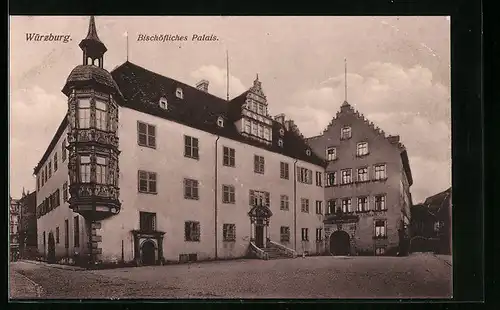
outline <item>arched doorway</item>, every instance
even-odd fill
[[[52,232],[49,232],[48,237],[48,244],[47,261],[50,263],[54,263],[56,262],[55,251],[55,243],[54,236]]]
[[[145,241],[142,245],[141,249],[142,255],[142,264],[145,265],[154,265],[156,264],[155,245],[152,241]]]
[[[332,255],[339,256],[345,256],[350,254],[350,238],[347,232],[343,231],[344,230],[340,230],[335,232],[330,236],[330,251]]]
[[[255,243],[258,248],[266,248],[268,239],[268,234],[269,220],[272,215],[271,210],[266,206],[262,204],[258,204],[252,208],[248,214],[250,218],[251,222],[251,241]]]

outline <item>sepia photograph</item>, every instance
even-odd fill
[[[9,300],[162,299],[449,299],[453,298],[450,16],[16,16],[9,16],[9,278]]]

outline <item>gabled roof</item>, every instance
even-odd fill
[[[241,115],[243,105],[246,99],[247,91],[229,101],[223,99],[176,80],[161,75],[127,61],[115,69],[111,73],[123,95],[124,100],[120,104],[125,107],[172,121],[194,128],[218,135],[287,156],[325,167],[325,161],[315,154],[307,155],[306,150],[310,149],[304,139],[292,131],[285,131],[283,138],[283,148],[278,145],[279,129],[285,126],[273,120],[273,144],[269,145],[244,136],[239,133],[234,123]],[[168,102],[167,110],[160,108],[157,103],[161,97],[165,97]],[[223,127],[216,126],[219,115],[229,120]],[[175,97],[175,91],[180,86],[183,91],[183,100]]]
[[[451,187],[446,190],[434,195],[429,197],[425,200],[424,205],[431,210],[435,211],[447,206],[448,206],[451,198]]]

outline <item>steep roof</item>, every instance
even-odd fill
[[[425,200],[424,205],[431,210],[438,210],[445,206],[450,205],[449,204],[451,197],[451,187],[446,190],[429,197]]]
[[[309,156],[305,151],[310,149],[304,138],[292,131],[285,130],[283,138],[283,147],[278,146],[279,129],[285,127],[280,123],[273,120],[273,142],[271,146],[241,135],[233,122],[241,116],[242,107],[245,102],[247,91],[228,102],[223,99],[176,80],[161,75],[127,61],[113,70],[111,74],[122,92],[124,100],[120,104],[125,107],[172,121],[234,140],[317,165],[325,166],[325,161],[312,152]],[[168,104],[168,110],[159,108],[158,101],[161,97],[166,97]],[[227,120],[222,128],[217,125],[217,120],[220,116]],[[175,97],[176,90],[179,86],[184,94],[182,99]]]
[[[400,151],[401,158],[404,170],[405,170],[408,180],[410,187],[413,183],[413,179],[406,148],[403,143],[400,142],[400,136],[398,135],[394,136],[388,135],[380,128],[370,121],[361,113],[346,101],[344,101],[340,108],[325,129],[323,130],[323,134],[307,138],[307,141],[312,140],[320,137],[333,126],[336,120],[343,114],[348,113],[352,113],[356,118],[360,120],[364,123],[372,130],[378,135],[383,137],[385,139],[391,144],[397,147]]]

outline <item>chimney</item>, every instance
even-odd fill
[[[208,92],[209,81],[204,79],[202,80],[197,83],[196,84],[196,88],[202,91],[207,92]]]
[[[274,120],[278,122],[283,125],[285,124],[285,115],[286,114],[282,113],[277,115],[274,117]]]

